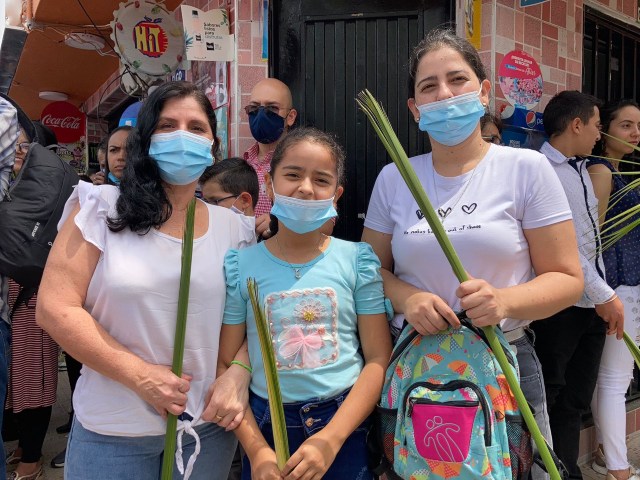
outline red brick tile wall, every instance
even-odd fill
[[[551,97],[556,93],[565,89],[581,89],[584,0],[549,0],[543,3],[527,7],[519,7],[519,0],[483,0],[482,17],[481,57],[491,76],[496,110],[507,104],[499,87],[497,72],[501,61],[505,54],[512,50],[523,50],[532,56],[540,65],[544,82],[544,94],[536,110],[542,111]],[[637,0],[596,0],[602,7],[603,12],[634,21],[637,17]]]
[[[518,0],[483,0],[482,43],[481,55],[491,77],[496,110],[507,104],[499,86],[497,73],[501,62],[505,54],[512,50],[523,50],[534,58],[540,66],[544,82],[544,93],[537,109],[542,111],[550,98],[556,93],[565,89],[581,89],[583,0],[553,0],[527,7],[519,7]]]

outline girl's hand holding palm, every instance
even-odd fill
[[[335,437],[328,436],[323,429],[306,440],[290,458],[285,465],[283,469],[283,478],[286,480],[318,480],[322,478],[333,462],[340,449],[342,444],[336,445]]]

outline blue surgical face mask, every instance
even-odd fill
[[[278,140],[284,131],[285,123],[285,119],[276,113],[269,110],[261,106],[256,112],[249,115],[250,130],[253,137],[258,143],[265,144],[271,144]]]
[[[274,192],[274,202],[270,213],[277,217],[288,229],[299,234],[304,234],[318,229],[330,219],[337,216],[337,212],[334,206],[334,197],[324,200],[307,200],[290,197],[278,194]]]
[[[443,100],[416,106],[420,113],[419,129],[428,133],[430,137],[440,144],[451,146],[457,145],[468,139],[477,126],[480,119],[485,113],[485,108],[480,101],[479,92],[472,92]]]
[[[156,161],[162,180],[172,185],[186,185],[195,181],[201,176],[206,167],[213,164],[213,158],[211,150],[213,141],[205,137],[182,130],[177,130],[170,133],[155,134],[151,136],[149,155]]]
[[[120,179],[119,179],[112,174],[114,173],[109,172],[107,176],[108,176],[108,178],[114,185],[118,186],[120,183]]]

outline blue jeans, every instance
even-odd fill
[[[534,348],[535,334],[527,327],[525,335],[510,343],[517,348],[517,359],[520,372],[520,386],[527,401],[533,409],[534,417],[539,428],[543,436],[549,445],[552,446],[552,437],[547,409],[546,394],[542,369]],[[544,480],[549,479],[549,475],[534,463],[531,470],[531,478],[534,480]],[[532,447],[536,450],[535,443]]]
[[[327,425],[346,397],[348,392],[344,392],[334,398],[320,401],[312,400],[284,405],[284,412],[287,429],[289,449],[292,455],[304,441]],[[327,479],[354,480],[371,480],[374,479],[367,466],[367,456],[366,439],[371,420],[367,419],[346,440],[331,466],[323,477]],[[257,423],[266,441],[274,448],[270,414],[268,401],[250,392],[250,406]],[[243,480],[251,480],[251,468],[248,456],[244,456],[242,475]]]
[[[102,435],[85,429],[75,418],[69,436],[65,464],[64,480],[104,480],[121,479],[160,480],[165,436],[126,437]],[[201,440],[201,450],[194,465],[190,480],[226,480],[237,443],[233,432],[226,432],[215,424],[206,423],[195,428]],[[195,438],[185,434],[183,438],[183,459],[185,467],[195,447]],[[182,479],[174,460],[173,480]]]
[[[0,318],[0,398],[1,399],[3,406],[6,398],[8,382],[8,370],[10,359],[10,348],[11,334],[10,325]],[[6,455],[3,447],[2,449],[2,464],[0,468],[0,480],[6,480],[5,460]],[[4,408],[0,409],[0,444],[3,446],[1,432]]]

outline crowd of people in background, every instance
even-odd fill
[[[590,406],[600,442],[592,467],[609,480],[640,479],[640,472],[629,463],[625,441],[625,394],[632,376],[633,360],[622,340],[623,331],[640,341],[640,230],[635,228],[605,250],[603,232],[620,213],[640,205],[638,190],[626,188],[633,178],[621,174],[640,141],[640,107],[630,99],[607,104],[574,90],[554,95],[543,112],[547,141],[539,151],[502,146],[501,120],[489,111],[492,85],[475,48],[448,30],[432,30],[415,48],[409,62],[408,107],[418,129],[428,135],[432,150],[409,159],[445,228],[466,225],[449,236],[471,278],[459,283],[395,165],[387,165],[379,174],[368,206],[361,243],[332,238],[339,200],[345,189],[345,154],[334,135],[295,124],[297,115],[288,86],[274,78],[256,83],[245,109],[255,144],[242,156],[214,161],[219,147],[214,112],[204,93],[188,82],[166,82],[152,92],[141,107],[135,127],[125,126],[113,129],[96,150],[99,169],[80,183],[67,202],[39,289],[26,295],[15,281],[0,276],[0,330],[12,326],[4,425],[14,425],[18,446],[6,455],[7,479],[36,480],[43,477],[42,448],[56,396],[59,349],[64,351],[73,398],[68,424],[59,427],[59,433],[70,432],[67,449],[50,461],[53,467],[65,467],[65,479],[131,478],[157,480],[161,469],[167,414],[179,415],[178,470],[193,479],[374,479],[367,460],[367,436],[394,342],[404,328],[414,328],[424,336],[459,327],[461,310],[475,326],[498,326],[516,353],[520,384],[541,432],[573,478],[583,478],[578,463],[581,416]],[[282,391],[291,457],[282,468],[276,461],[267,390],[246,279],[257,280],[269,320]],[[183,232],[187,206],[196,197],[190,300],[183,376],[171,373]],[[25,127],[10,133],[8,124],[2,136],[0,164],[12,184],[35,137]],[[44,146],[57,143],[41,124],[35,126]],[[540,466],[532,467],[533,480],[550,478]]]

